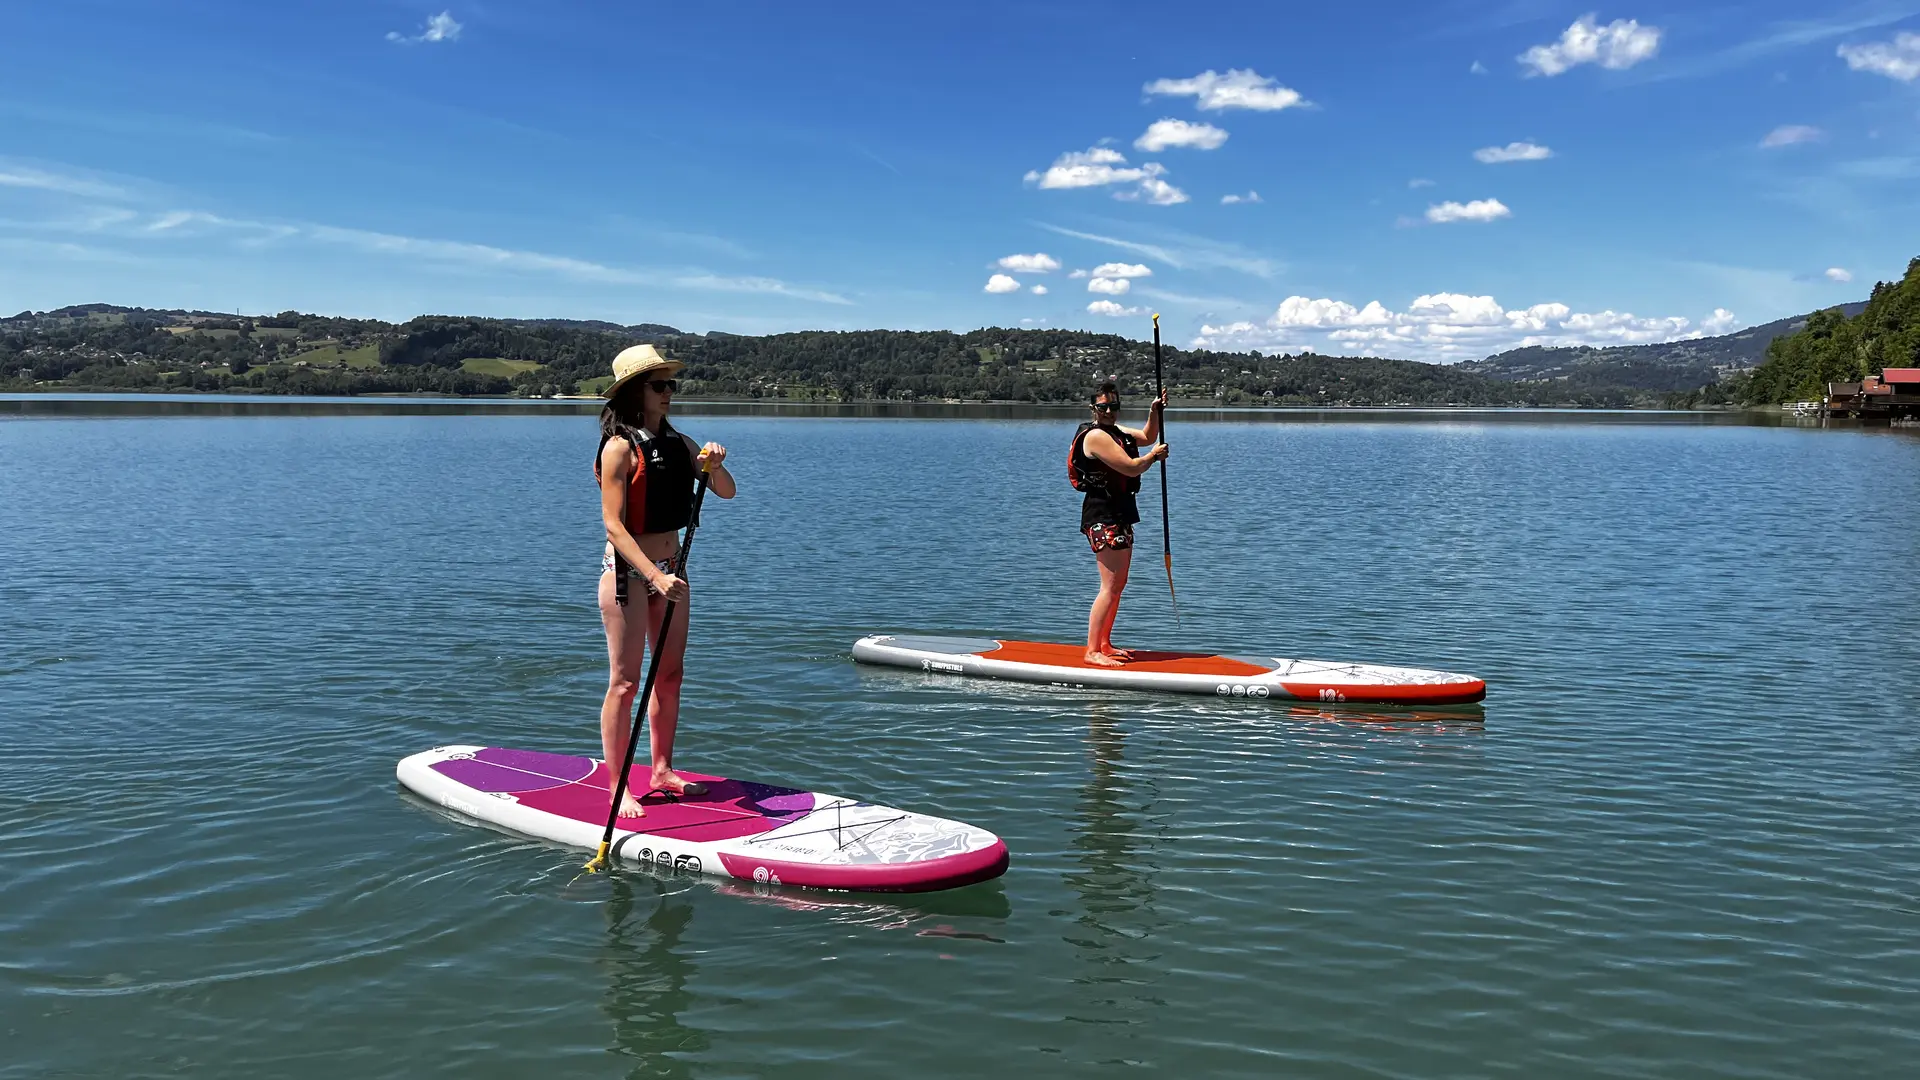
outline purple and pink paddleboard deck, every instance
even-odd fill
[[[851,891],[928,891],[962,886],[1002,875],[1010,862],[1005,844],[994,834],[966,824],[831,795],[685,772],[681,776],[707,784],[706,794],[670,799],[656,793],[644,799],[645,817],[620,819],[611,849],[613,858],[684,872],[701,872],[755,882]],[[587,757],[478,746],[447,746],[413,755],[398,762],[398,781],[421,797],[489,825],[591,851],[597,850],[604,831],[611,787],[607,767]],[[638,767],[628,775],[637,792],[645,789],[647,773]]]

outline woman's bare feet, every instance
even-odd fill
[[[1122,666],[1121,660],[1103,653],[1095,651],[1088,651],[1083,658],[1084,662],[1092,666],[1115,668]]]
[[[651,778],[651,790],[678,796],[688,795],[697,796],[705,793],[707,789],[705,784],[697,781],[686,781],[671,770],[655,770]]]
[[[618,817],[642,817],[646,815],[643,807],[629,789],[622,796]]]

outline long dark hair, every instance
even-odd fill
[[[596,452],[596,466],[598,461],[598,453],[611,438],[623,437],[638,442],[637,433],[644,424],[642,379],[633,379],[619,389],[603,408],[600,417],[600,431],[599,448]],[[675,432],[664,415],[661,422],[660,436],[665,437]]]

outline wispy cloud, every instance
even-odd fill
[[[848,305],[854,302],[837,292],[802,287],[768,276],[727,276],[696,268],[677,270],[636,270],[565,256],[466,242],[417,237],[313,223],[242,220],[196,209],[145,210],[123,206],[90,206],[78,217],[42,220],[35,227],[94,233],[140,243],[203,241],[223,234],[242,246],[258,246],[283,241],[315,243],[378,255],[469,269],[556,275],[579,281],[780,296],[813,302]],[[139,202],[125,188],[70,174],[0,162],[0,187],[27,188],[119,202]]]
[[[1179,269],[1226,269],[1262,278],[1274,278],[1284,269],[1278,261],[1249,252],[1240,245],[1168,230],[1157,235],[1165,243],[1149,243],[1071,229],[1045,223],[1036,223],[1039,227],[1058,234],[1132,252]]]
[[[1821,129],[1806,125],[1783,125],[1772,130],[1758,143],[1761,148],[1776,148],[1819,140],[1824,135]]]
[[[1629,77],[1630,81],[1643,83],[1708,76],[1823,41],[1901,21],[1920,11],[1920,6],[1905,0],[1870,0],[1824,19],[1793,20],[1771,23],[1762,35],[1718,51],[1671,58],[1655,68],[1636,71]]]
[[[1228,205],[1244,203],[1258,204],[1264,201],[1257,191],[1250,190],[1246,195],[1232,194],[1223,195],[1220,201],[1222,205]]]
[[[287,142],[285,137],[236,126],[167,114],[115,109],[111,111],[0,101],[0,114],[64,128],[80,128],[117,134],[149,137],[159,134],[185,139],[247,145]]]
[[[427,43],[442,43],[458,40],[463,29],[463,25],[454,19],[449,10],[428,18],[420,34],[411,36],[395,32],[389,32],[385,38],[391,42],[406,44]]]
[[[1493,164],[1544,160],[1553,156],[1551,149],[1542,145],[1522,141],[1510,143],[1504,147],[1487,147],[1476,150],[1472,156],[1480,163]]]
[[[89,198],[116,200],[129,198],[131,194],[123,188],[90,178],[69,173],[59,173],[22,165],[11,165],[0,161],[0,187],[8,187],[41,190]]]
[[[1414,178],[1409,180],[1407,185],[1409,189],[1417,189],[1435,186],[1436,182],[1430,179],[1424,178]]]
[[[1223,75],[1210,69],[1194,77],[1185,79],[1162,79],[1146,84],[1143,91],[1150,96],[1176,96],[1193,97],[1197,108],[1204,111],[1239,109],[1262,111],[1277,111],[1309,104],[1299,93],[1249,69],[1231,69]]]
[[[1566,29],[1556,43],[1533,46],[1517,58],[1529,76],[1557,76],[1577,66],[1592,63],[1613,71],[1628,68],[1656,56],[1663,31],[1657,27],[1643,26],[1633,19],[1618,19],[1604,26],[1599,25],[1594,15],[1589,14],[1581,17]]]

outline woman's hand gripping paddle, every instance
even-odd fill
[[[643,685],[637,698],[634,717],[627,740],[623,766],[618,771],[612,794],[608,820],[596,854],[583,867],[583,872],[597,872],[607,867],[611,843],[618,817],[618,808],[625,792],[638,737],[676,611],[676,603],[669,599],[663,612],[659,634]],[[675,576],[684,578],[688,558],[699,520],[699,514],[709,483],[709,474],[703,466],[691,513],[675,567]]]
[[[1179,618],[1173,578],[1168,503],[1167,463],[1163,459],[1160,464],[1161,472],[1163,531],[1163,555],[1169,585],[1170,599],[1177,622]],[[1159,316],[1156,312],[1152,317],[1153,325],[1156,380],[1156,402],[1164,393],[1160,332],[1158,322]],[[1157,440],[1165,445],[1165,410],[1162,406]]]

